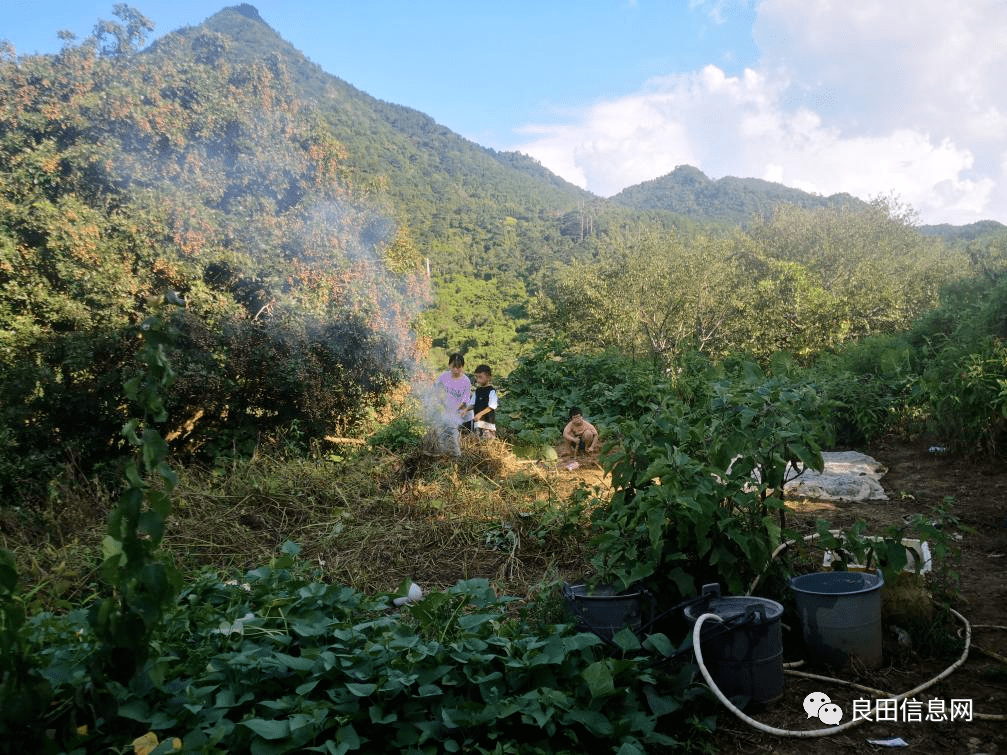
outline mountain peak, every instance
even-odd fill
[[[242,4],[225,8],[225,10],[233,10],[241,15],[253,20],[265,23],[259,14],[258,10],[253,5],[246,3],[242,3]]]
[[[728,177],[712,180],[696,167],[688,165],[679,165],[671,173],[627,188],[611,198],[616,203],[642,210],[664,210],[687,216],[697,220],[712,220],[718,223],[745,226],[757,217],[768,218],[780,204],[792,204],[807,208],[861,206],[866,204],[848,194],[836,194],[826,197],[760,179]]]

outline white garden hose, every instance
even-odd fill
[[[841,732],[859,723],[861,719],[852,720],[846,723],[822,729],[808,730],[786,730],[764,724],[751,718],[734,705],[723,693],[714,681],[704,662],[700,645],[700,632],[705,621],[711,619],[720,622],[724,621],[717,614],[706,613],[697,618],[693,631],[693,649],[700,671],[708,685],[718,699],[738,718],[749,725],[766,733],[781,736],[804,738],[827,736]]]
[[[703,623],[709,619],[723,621],[717,614],[706,613],[697,618],[693,631],[693,648],[700,671],[715,696],[738,718],[758,730],[774,735],[801,738],[808,738],[828,736],[842,732],[868,719],[864,717],[853,719],[845,723],[821,729],[803,730],[786,730],[764,724],[751,718],[734,705],[722,692],[714,681],[704,662],[700,645],[700,634]],[[912,696],[932,686],[949,675],[966,661],[971,643],[971,627],[966,618],[953,609],[949,609],[953,615],[961,621],[966,628],[965,648],[960,658],[937,676],[911,690],[893,697],[889,693],[864,687],[828,677],[787,670],[789,674],[820,680],[846,684],[888,699],[901,700]],[[975,717],[993,720],[1004,720],[1005,716],[987,716],[977,713]]]
[[[769,726],[753,719],[744,713],[727,698],[715,683],[703,660],[700,637],[702,626],[706,620],[711,619],[722,623],[723,619],[715,613],[704,613],[696,621],[693,631],[693,649],[700,671],[708,685],[715,695],[737,718],[759,730],[772,735],[802,738],[808,738],[828,736],[842,732],[869,719],[865,717],[856,718],[845,723],[821,729],[803,730],[790,730]],[[966,662],[971,644],[972,628],[968,620],[960,613],[953,609],[947,609],[963,624],[966,633],[964,649],[960,658],[938,675],[909,691],[893,696],[888,692],[867,687],[843,680],[794,670],[786,667],[785,674],[845,685],[887,699],[900,700],[911,697],[929,688],[945,678]],[[983,720],[1002,721],[1007,720],[1005,715],[974,713],[972,717]],[[773,554],[773,559],[793,541],[781,545]]]

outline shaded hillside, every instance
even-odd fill
[[[920,233],[929,236],[938,237],[951,244],[972,242],[981,239],[989,239],[1002,236],[1007,230],[1007,226],[999,222],[991,220],[985,220],[962,226],[957,226],[948,224],[926,225],[919,227]]]
[[[762,179],[726,177],[713,181],[695,167],[683,165],[666,175],[628,188],[611,198],[613,202],[639,210],[663,210],[683,215],[698,221],[709,221],[727,225],[747,225],[756,217],[767,219],[777,207],[783,204],[790,204],[809,209],[828,207],[837,208],[848,206],[855,208],[866,204],[862,201],[846,193],[823,197]]]
[[[405,225],[390,218],[380,194],[359,180],[345,159],[346,151],[292,85],[289,71],[276,59],[244,64],[221,59],[227,45],[209,33],[172,36],[148,54],[140,54],[146,20],[124,5],[114,11],[123,23],[103,22],[93,36],[56,54],[0,58],[0,272],[0,492],[45,484],[50,466],[71,457],[85,469],[121,455],[120,432],[129,409],[120,389],[135,372],[135,326],[149,319],[162,299],[185,307],[171,310],[170,340],[175,346],[175,383],[164,409],[181,426],[170,439],[193,451],[221,442],[232,448],[249,447],[269,427],[313,426],[311,432],[344,435],[359,426],[385,390],[416,359],[412,326],[428,287],[422,258]]]

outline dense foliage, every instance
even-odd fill
[[[785,374],[766,376],[755,364],[740,364],[720,374],[714,370],[696,370],[678,380],[690,382],[684,397],[682,387],[661,394],[647,413],[628,425],[611,460],[613,494],[609,503],[595,514],[597,556],[594,560],[600,579],[622,590],[641,581],[670,601],[695,595],[703,583],[722,583],[730,594],[744,594],[749,582],[768,568],[771,554],[786,532],[782,486],[802,468],[822,469],[821,450],[830,439],[828,404],[810,380]]]
[[[645,413],[652,402],[658,399],[659,382],[652,364],[626,358],[614,351],[592,354],[569,353],[566,343],[554,342],[540,347],[521,360],[520,365],[502,382],[504,409],[498,416],[498,422],[510,438],[520,445],[536,446],[556,440],[569,418],[569,410],[575,406],[580,408],[585,418],[597,426],[604,440],[622,419],[633,420]]]
[[[507,277],[493,277],[489,272],[482,276],[447,275],[437,280],[433,291],[438,305],[424,312],[421,326],[431,342],[430,361],[436,364],[447,364],[449,354],[459,351],[463,352],[471,369],[481,363],[487,363],[496,375],[507,375],[516,365],[518,360],[531,346],[520,341],[529,324],[527,309],[528,296],[522,279]]]
[[[103,748],[121,749],[148,731],[166,743],[157,752],[359,753],[403,752],[564,753],[604,752],[643,753],[655,745],[682,746],[705,731],[700,720],[680,709],[680,697],[689,687],[691,674],[649,668],[649,657],[631,632],[620,636],[624,658],[608,656],[597,635],[575,632],[570,624],[535,628],[505,615],[507,600],[498,598],[483,579],[464,582],[401,611],[391,610],[391,596],[367,597],[350,589],[320,582],[295,566],[296,547],[287,547],[286,554],[236,580],[224,581],[208,572],[188,584],[167,618],[149,663],[131,684],[93,690],[82,673],[97,642],[78,613],[35,616],[26,627],[27,642],[38,661],[37,673],[59,699],[81,703],[60,706],[30,726],[41,749],[32,751],[96,752]],[[665,637],[655,635],[646,646],[653,652],[673,650]],[[42,729],[56,732],[47,745]]]
[[[806,363],[868,335],[900,332],[940,299],[940,284],[972,270],[984,275],[999,249],[989,235],[954,248],[917,231],[910,212],[891,200],[845,204],[808,202],[747,182],[762,207],[746,230],[699,226],[663,209],[630,210],[573,189],[522,156],[494,153],[460,139],[415,111],[375,100],[311,65],[246,5],[222,10],[200,27],[181,29],[140,53],[150,22],[127,6],[116,6],[118,22],[101,21],[89,39],[68,41],[60,55],[17,57],[9,49],[1,61],[0,161],[9,177],[0,192],[0,462],[6,490],[44,484],[68,458],[86,472],[116,459],[124,413],[115,389],[135,370],[128,327],[145,317],[148,299],[170,288],[186,300],[175,359],[180,377],[171,401],[171,446],[211,458],[226,449],[246,454],[260,436],[296,424],[308,438],[359,433],[380,408],[385,389],[428,350],[434,367],[455,350],[505,376],[538,344],[563,340],[565,354],[624,353],[663,368],[692,348],[716,358],[741,351],[764,363],[780,349]],[[566,396],[559,404],[586,403],[597,417],[612,399]],[[672,177],[698,187],[713,183],[682,168]],[[430,287],[434,304],[416,320]]]
[[[313,66],[268,28],[251,5],[236,6],[141,51],[150,22],[128,6],[116,5],[115,18],[53,56],[0,55],[0,528],[24,525],[41,541],[65,485],[125,479],[115,502],[89,499],[108,524],[87,604],[31,613],[15,557],[0,549],[0,750],[88,753],[124,749],[142,735],[162,752],[381,752],[635,752],[703,749],[704,697],[668,637],[621,632],[607,645],[560,622],[521,617],[483,581],[467,581],[394,612],[388,595],[367,598],[296,561],[297,546],[233,583],[208,570],[181,577],[162,548],[179,463],[207,462],[207,479],[281,435],[294,455],[332,434],[375,448],[401,454],[395,487],[408,488],[423,462],[404,455],[419,445],[418,419],[385,412],[422,360],[462,350],[470,367],[486,361],[500,378],[499,435],[519,446],[553,445],[574,404],[601,430],[614,493],[593,501],[589,534],[581,518],[591,491],[579,490],[569,511],[532,494],[533,538],[552,528],[589,537],[596,579],[620,587],[643,584],[670,600],[692,595],[707,580],[741,593],[788,532],[780,490],[792,465],[816,466],[827,443],[856,444],[895,431],[922,434],[955,452],[1003,455],[1007,442],[1007,239],[995,223],[963,233],[924,233],[898,201],[813,201],[758,182],[709,180],[691,168],[609,203],[570,186],[525,157],[481,149],[409,108],[378,102]],[[519,529],[504,521],[482,536],[516,547]],[[417,484],[414,505],[439,512],[445,504]],[[480,468],[478,484],[462,482],[453,466],[449,486],[501,487]],[[332,452],[321,474],[339,475],[344,456]],[[387,484],[367,501],[376,511],[391,495]]]
[[[965,271],[966,256],[917,233],[910,213],[893,201],[879,199],[862,209],[801,209],[795,206],[779,207],[773,216],[743,231],[710,235],[649,232],[619,239],[595,261],[556,267],[546,279],[536,309],[537,318],[553,330],[568,334],[582,350],[610,349],[667,362],[686,349],[696,349],[718,358],[732,352],[745,352],[765,363],[776,351],[788,351],[806,363],[818,354],[866,336],[901,331],[939,301],[940,285]]]
[[[147,315],[149,301],[169,289],[185,300],[175,355],[181,378],[169,402],[177,425],[169,437],[191,449],[250,448],[259,434],[298,420],[314,435],[356,430],[403,367],[418,356],[410,326],[427,296],[418,253],[406,227],[394,222],[380,195],[356,188],[343,164],[344,148],[292,88],[288,74],[276,60],[229,66],[220,59],[224,43],[199,35],[186,47],[164,44],[158,54],[138,54],[148,22],[126,6],[116,8],[123,23],[101,22],[92,37],[55,55],[0,59],[0,162],[7,177],[0,191],[0,461],[5,491],[40,485],[68,458],[87,471],[120,455],[118,429],[125,419],[118,388],[134,371],[130,329]]]

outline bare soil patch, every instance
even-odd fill
[[[930,453],[928,443],[888,440],[863,450],[889,468],[881,481],[889,498],[887,502],[851,503],[792,502],[793,519],[799,526],[813,533],[815,519],[824,518],[839,527],[847,527],[860,518],[878,530],[916,513],[926,514],[948,497],[955,499],[950,513],[958,517],[961,555],[959,564],[935,564],[935,570],[955,568],[960,572],[959,588],[951,603],[973,626],[972,646],[966,662],[940,683],[915,697],[922,702],[923,721],[909,720],[900,712],[895,721],[863,723],[839,734],[822,738],[789,738],[763,733],[725,711],[718,719],[718,730],[714,738],[716,750],[725,753],[776,753],[780,755],[827,753],[907,752],[940,755],[964,753],[1007,754],[1007,721],[965,720],[938,722],[926,720],[929,700],[970,700],[974,714],[1007,714],[1007,664],[993,656],[1007,657],[1007,630],[985,628],[1007,625],[1007,467],[1001,461],[967,460]],[[924,654],[901,650],[886,630],[884,664],[878,669],[845,676],[851,681],[895,695],[911,689],[941,673],[960,656],[960,650]],[[823,691],[844,710],[843,722],[851,720],[854,699],[870,699],[873,706],[875,696],[845,687],[787,675],[783,699],[763,709],[747,711],[757,721],[790,731],[824,727],[818,719],[809,719],[803,708],[804,697],[814,691]],[[867,742],[901,737],[909,746],[892,749]]]

